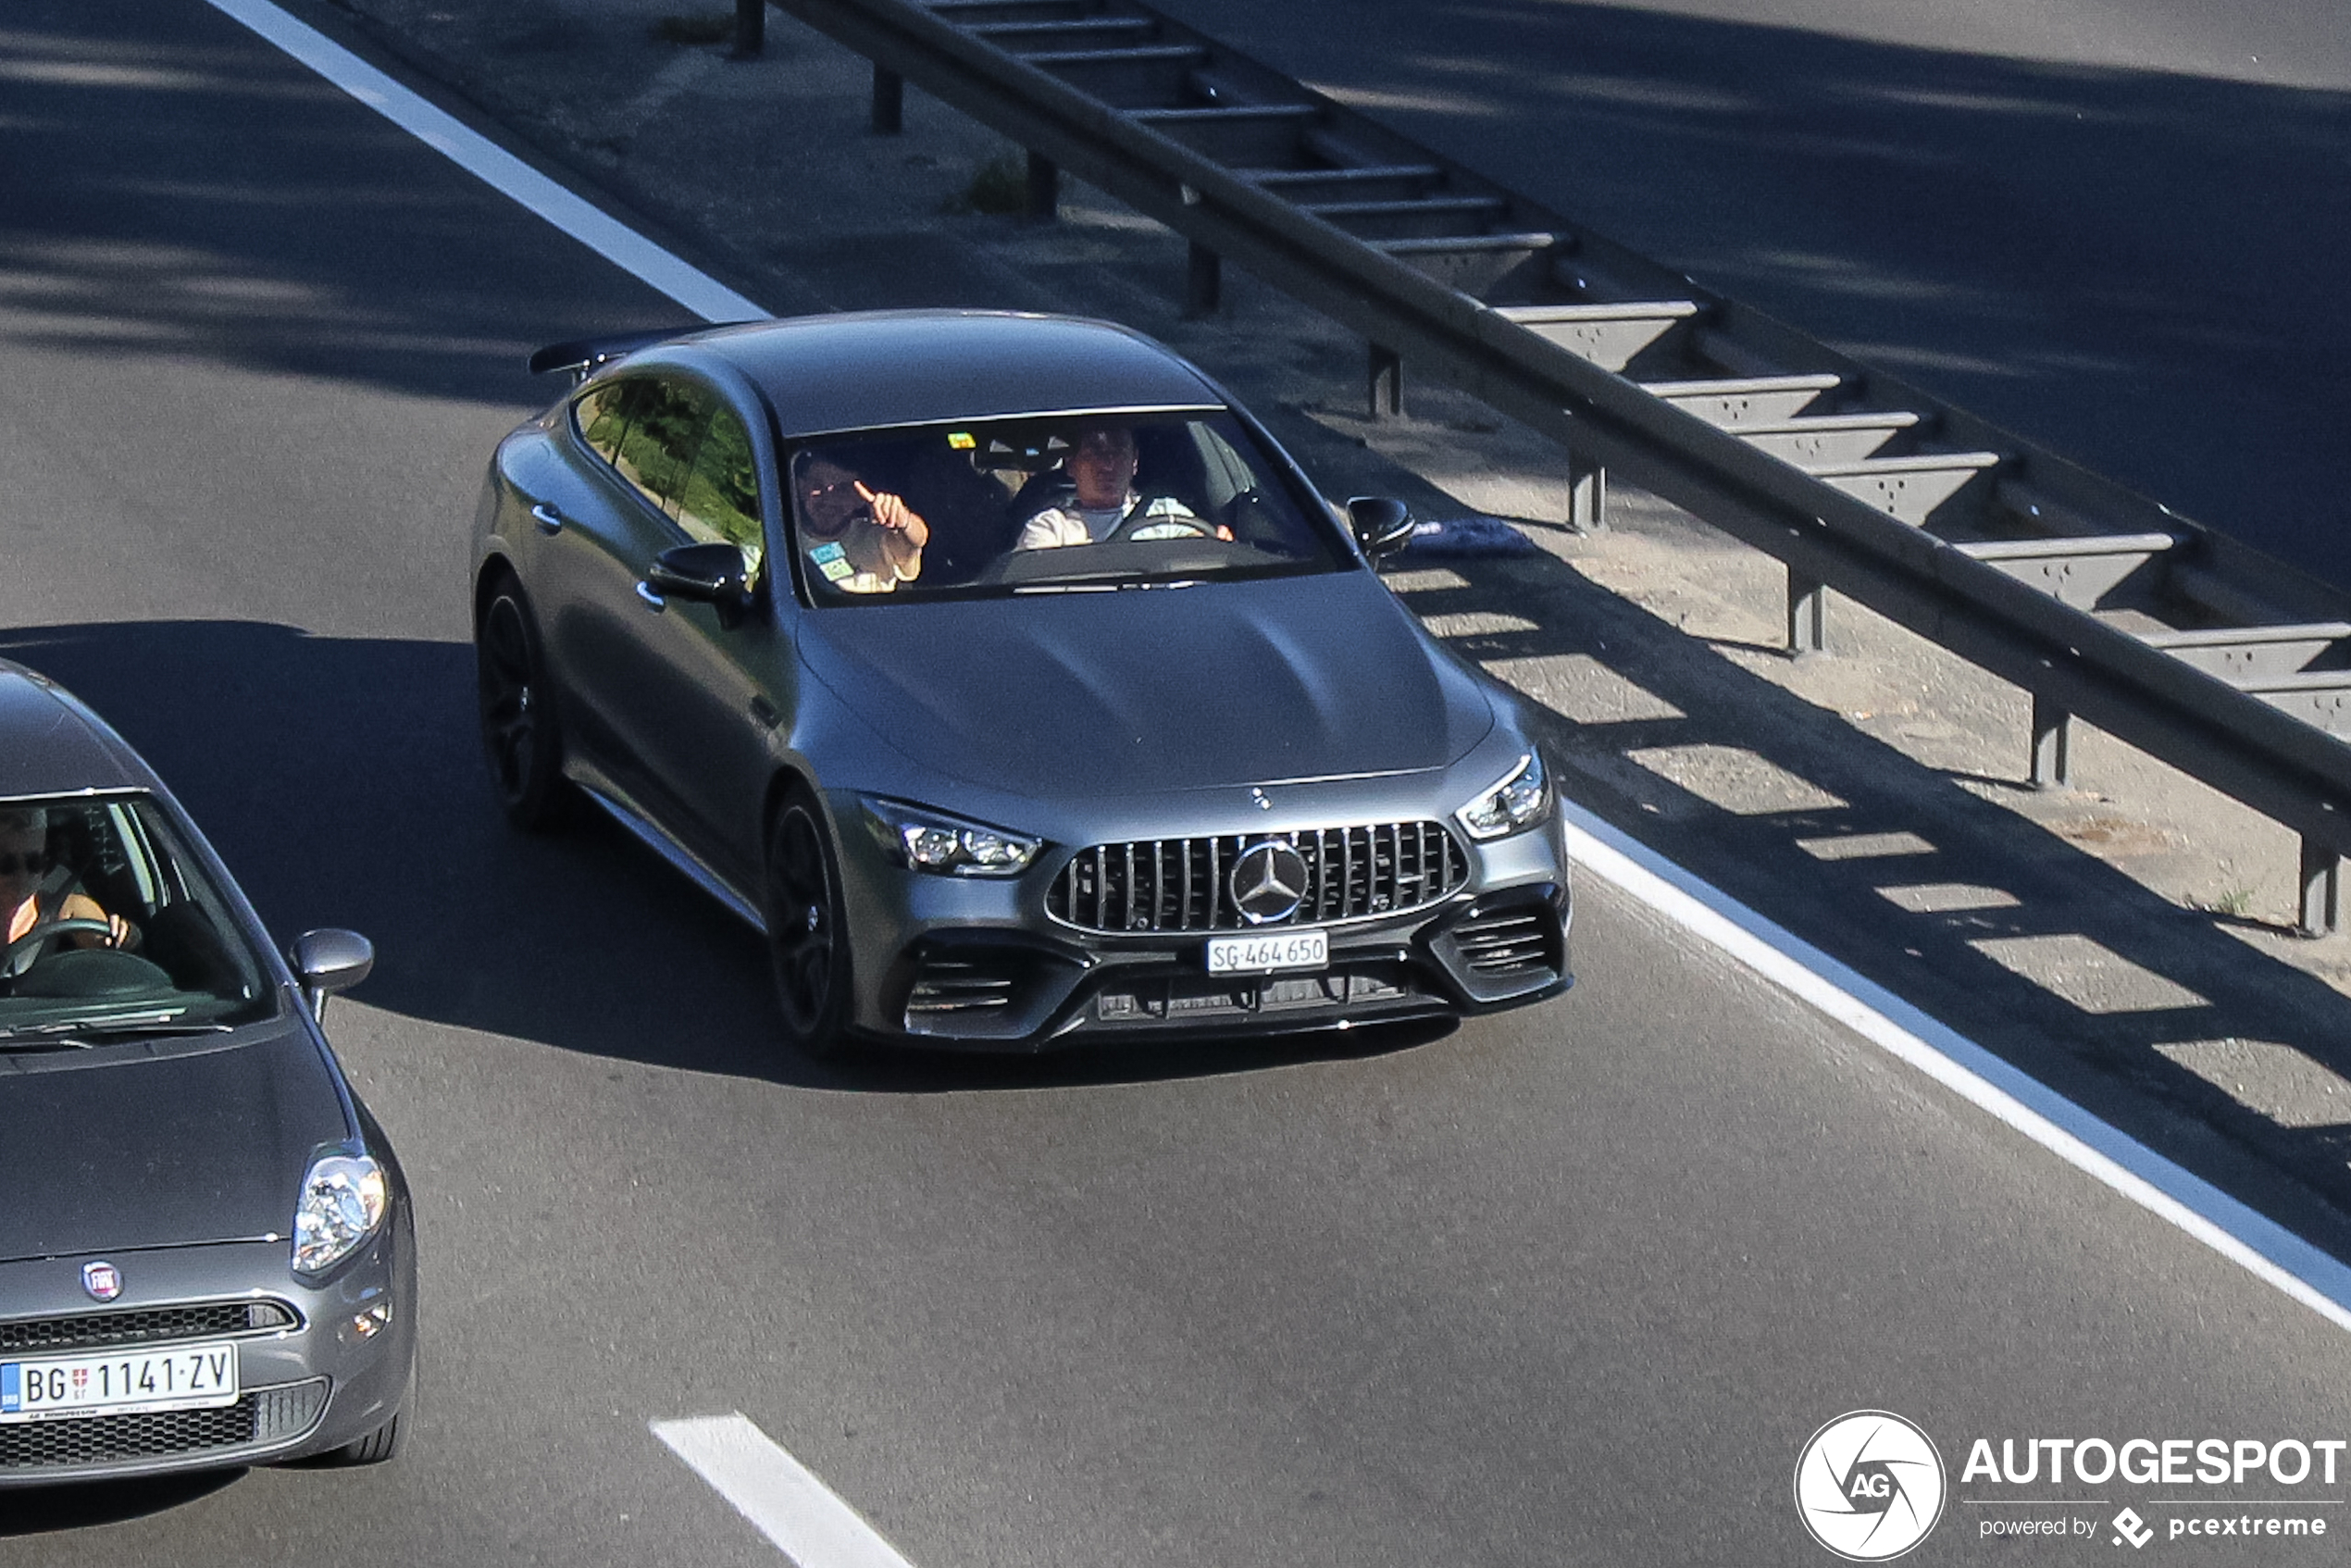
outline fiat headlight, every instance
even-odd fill
[[[388,1208],[388,1187],[380,1165],[367,1155],[331,1154],[315,1160],[305,1176],[293,1223],[292,1267],[298,1273],[315,1275],[330,1269],[354,1252],[377,1230]]]
[[[1474,840],[1491,840],[1524,829],[1541,820],[1551,810],[1552,795],[1549,778],[1538,753],[1530,753],[1522,759],[1511,773],[1456,813],[1457,818]]]
[[[933,874],[973,877],[1014,877],[1026,869],[1041,847],[1043,840],[890,800],[868,798],[862,802],[870,831],[902,865]]]

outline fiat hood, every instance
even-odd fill
[[[807,615],[798,638],[802,659],[819,681],[895,748],[931,770],[972,783],[1033,794],[1102,795],[1426,770],[1444,767],[1472,749],[1493,728],[1493,712],[1476,678],[1436,647],[1375,575],[1354,571],[1311,577],[837,608]]]
[[[143,1047],[101,1046],[102,1059],[0,1059],[0,1262],[288,1236],[302,1176],[315,1149],[352,1136],[342,1102],[316,1047],[297,1023],[287,1021],[267,1038],[222,1049],[168,1052],[179,1040],[155,1042],[162,1053],[149,1056]]]

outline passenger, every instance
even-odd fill
[[[56,939],[59,943],[78,948],[110,946],[127,950],[138,947],[141,936],[135,927],[119,915],[110,915],[93,900],[81,893],[44,897],[41,887],[53,864],[47,852],[48,820],[45,807],[0,807],[0,927],[11,944],[45,924],[67,919],[104,920],[110,933],[103,938],[94,932],[74,932]],[[37,945],[19,955],[7,970],[11,976],[31,968],[44,949]]]
[[[1073,492],[1063,504],[1047,507],[1026,520],[1014,548],[1026,550],[1102,542],[1115,535],[1120,540],[1215,537],[1230,541],[1231,530],[1200,521],[1180,500],[1168,496],[1142,497],[1134,487],[1138,459],[1134,431],[1126,428],[1080,429],[1063,465]]]
[[[887,592],[921,575],[923,548],[930,537],[927,523],[897,494],[874,491],[850,470],[825,457],[809,457],[799,466],[800,546],[812,572],[838,591],[857,593]]]

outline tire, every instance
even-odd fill
[[[509,574],[495,580],[479,618],[476,632],[478,708],[481,737],[494,790],[510,823],[524,831],[545,832],[563,826],[568,815],[570,790],[562,774],[563,744],[537,627],[518,582]]]
[[[321,1466],[342,1468],[371,1466],[387,1462],[397,1457],[403,1443],[404,1411],[395,1413],[381,1425],[364,1437],[319,1456]]]
[[[795,790],[778,808],[767,840],[765,897],[771,973],[787,1043],[804,1056],[815,1060],[836,1059],[841,1051],[851,989],[851,964],[838,865],[817,805],[804,790]]]

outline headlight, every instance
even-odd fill
[[[1548,815],[1552,803],[1551,790],[1538,753],[1531,753],[1524,757],[1509,776],[1457,812],[1457,818],[1474,840],[1491,840],[1529,828]]]
[[[866,798],[862,801],[869,830],[900,864],[919,871],[943,875],[976,877],[1013,877],[1026,870],[1042,846],[1042,840],[892,800]]]
[[[388,1186],[378,1162],[366,1155],[331,1154],[314,1161],[304,1180],[293,1225],[292,1268],[299,1273],[315,1275],[330,1269],[361,1246],[380,1224],[388,1208]]]

